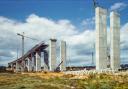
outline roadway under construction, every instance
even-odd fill
[[[62,71],[66,70],[65,65],[64,67],[65,63],[64,65],[66,58],[66,43],[65,41],[61,41],[60,50],[60,58],[61,56],[60,60],[61,58],[59,65],[56,67],[56,41],[58,40],[54,39],[50,39],[49,45],[44,43],[45,42],[42,42],[34,46],[34,47],[21,57],[9,63],[8,64],[11,69],[17,72],[22,71],[26,71],[30,72],[35,71],[43,71],[41,70],[48,71]],[[44,56],[43,55],[44,59],[43,57],[44,61],[43,59],[44,63],[43,64],[45,65],[41,66],[41,58],[42,60],[41,56],[42,52]],[[49,47],[49,51],[48,49]]]

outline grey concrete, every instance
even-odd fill
[[[25,68],[25,60],[22,60],[22,62],[20,64],[21,71],[23,72]]]
[[[32,56],[32,61],[31,65],[32,67],[32,71],[35,71],[35,58],[36,57]]]
[[[60,67],[61,72],[62,71],[65,71],[66,69],[66,63],[65,65],[66,57],[66,42],[65,41],[61,41],[60,46],[60,64],[63,60],[63,62]]]
[[[49,64],[50,70],[50,71],[54,71],[54,70],[56,67],[56,41],[58,40],[54,39],[50,39],[49,48],[49,60],[50,64],[49,62],[50,66]]]
[[[41,71],[41,53],[40,52],[36,52],[36,71]]]
[[[111,32],[110,30],[111,34],[111,66],[112,70],[116,70],[120,68],[120,19],[119,14],[115,12],[111,12],[110,15],[110,28]]]
[[[27,58],[28,62],[28,71],[31,72],[32,70],[32,60],[29,58]]]
[[[23,72],[25,68],[25,61],[23,59],[21,63],[18,61],[16,61],[16,72]]]
[[[25,58],[25,66],[24,71],[28,71],[28,58]]]
[[[18,61],[16,61],[16,72],[19,72],[20,70],[20,65]]]
[[[98,7],[96,8],[95,17],[96,31],[96,48],[95,46],[96,50],[96,70],[100,70],[108,68],[107,67],[107,10],[100,7]]]
[[[48,57],[48,53],[45,49],[43,53],[44,57],[44,71],[48,71],[49,69],[49,64]]]

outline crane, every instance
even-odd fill
[[[95,0],[93,0],[93,5],[95,9],[97,6],[99,6],[99,3]]]
[[[22,34],[18,33],[17,34],[17,35],[22,37],[22,57],[24,54],[24,38],[28,38],[33,40],[40,41],[38,40],[24,35],[24,31]]]

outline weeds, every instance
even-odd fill
[[[28,74],[9,74],[5,73],[7,74],[0,74],[0,89],[127,89],[128,87],[128,76],[126,75],[118,76],[103,74],[95,74],[83,75],[87,77],[86,78],[80,79],[74,79],[75,75],[64,75],[60,77],[61,76],[55,76],[55,73],[53,77],[52,74],[51,73],[48,79],[47,79],[41,76],[45,76],[49,74],[48,73],[40,74],[40,76],[36,74],[34,74],[31,76]],[[52,77],[50,77],[51,75]]]

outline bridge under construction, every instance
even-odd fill
[[[49,44],[47,44],[43,42],[40,43],[36,45],[25,54],[21,57],[9,63],[8,64],[10,68],[11,66],[11,69],[17,72],[20,71],[26,71],[30,72],[35,71],[43,71],[41,70],[50,71],[61,71],[59,70],[63,71],[67,69],[65,68],[64,64],[65,66],[66,54],[66,43],[65,41],[61,41],[60,48],[60,62],[58,66],[56,67],[57,64],[56,59],[56,41],[58,40],[54,39],[50,39],[50,40]],[[45,65],[41,66],[41,61],[42,57],[41,59],[42,55],[41,57],[42,52],[43,54],[44,59],[43,57],[44,64],[43,62],[43,64]]]
[[[95,41],[96,47],[95,51],[96,55],[96,70],[104,70],[108,69],[111,70],[115,70],[113,71],[120,69],[120,15],[116,12],[114,11],[110,12],[110,32],[111,36],[110,38],[111,40],[110,45],[110,55],[107,54],[107,16],[108,14],[107,9],[102,8],[97,6],[96,8],[95,6],[95,21],[96,37]],[[43,42],[39,44],[38,44],[21,57],[18,59],[12,62],[8,63],[11,68],[16,70],[17,71],[39,71],[43,70],[54,71],[65,71],[66,69],[65,62],[67,57],[66,56],[66,43],[65,41],[61,41],[60,48],[60,62],[58,66],[57,67],[57,62],[56,57],[57,59],[56,48],[56,39],[50,39],[49,44],[46,44]],[[45,53],[44,54],[44,64],[42,68],[41,64],[41,52]],[[49,48],[46,50],[47,46]]]

